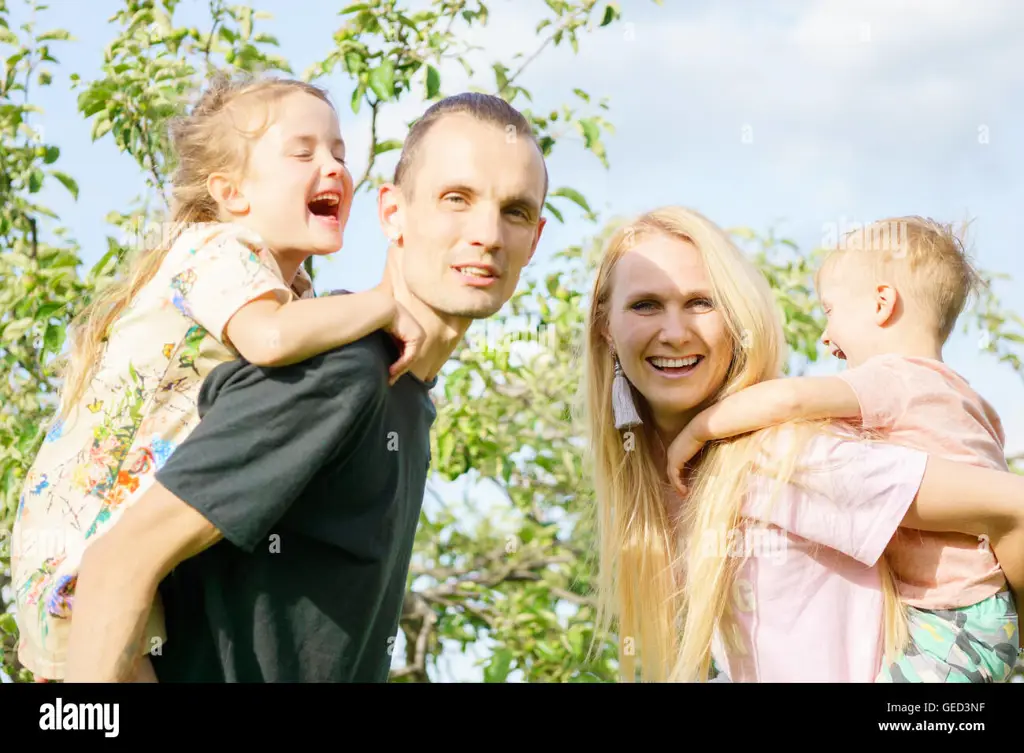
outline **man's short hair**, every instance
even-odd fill
[[[421,142],[435,123],[445,116],[460,113],[469,115],[481,122],[491,124],[508,132],[512,126],[518,136],[529,138],[537,147],[541,154],[544,165],[545,178],[543,199],[546,199],[548,188],[548,173],[543,151],[528,119],[519,111],[500,97],[479,92],[466,92],[444,98],[431,106],[412,126],[404,142],[402,152],[395,170],[393,183],[411,197],[415,173],[415,163]]]

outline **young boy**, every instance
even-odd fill
[[[680,470],[706,443],[797,419],[859,420],[863,429],[891,443],[909,446],[938,456],[1007,471],[1003,429],[995,410],[942,360],[942,348],[951,333],[977,278],[958,239],[944,226],[915,216],[883,220],[853,234],[828,255],[815,281],[828,322],[821,339],[833,356],[847,361],[849,368],[838,377],[807,377],[780,379],[755,385],[701,412],[677,437],[668,450],[669,477],[684,494]],[[886,559],[897,581],[903,602],[907,605],[911,643],[897,661],[881,669],[880,682],[1000,682],[1009,680],[1020,650],[1018,619],[1008,583],[1019,605],[1024,583],[1024,542],[996,536],[990,540],[964,534],[900,529],[886,550]]]

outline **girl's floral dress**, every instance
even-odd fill
[[[170,454],[198,424],[197,399],[203,379],[217,365],[240,357],[225,335],[225,324],[241,306],[269,292],[278,291],[282,301],[313,297],[311,281],[301,266],[291,288],[284,281],[273,257],[252,232],[233,224],[200,224],[184,231],[172,246],[156,274],[114,324],[98,368],[80,404],[73,406],[66,419],[54,421],[29,471],[19,501],[12,537],[12,577],[20,636],[19,661],[38,677],[62,680],[77,572],[85,546],[115,523],[122,511],[144,492]],[[157,640],[165,640],[160,602],[155,603],[147,630],[145,648],[147,654]]]

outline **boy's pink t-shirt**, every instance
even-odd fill
[[[854,390],[860,403],[864,428],[882,431],[886,441],[917,449],[935,456],[992,469],[1008,471],[1004,448],[1005,439],[1001,422],[992,406],[973,390],[966,381],[944,363],[928,358],[880,355],[842,373],[841,377]],[[886,550],[886,558],[900,584],[901,596],[908,605],[926,609],[956,608],[973,605],[1003,589],[1007,582],[988,543],[976,536],[958,533],[938,533],[901,528]]]
[[[877,563],[921,485],[927,458],[926,453],[893,445],[845,440],[824,434],[812,440],[800,459],[801,468],[772,501],[776,482],[752,475],[743,510],[746,525],[742,535],[723,543],[731,556],[747,555],[737,574],[732,595],[734,627],[726,630],[739,645],[727,650],[723,635],[717,634],[712,648],[716,663],[734,682],[874,682],[882,661],[883,600]]]

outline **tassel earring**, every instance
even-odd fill
[[[617,357],[615,357],[612,396],[613,411],[616,429],[628,428],[642,423],[634,403],[630,384],[625,376]]]

